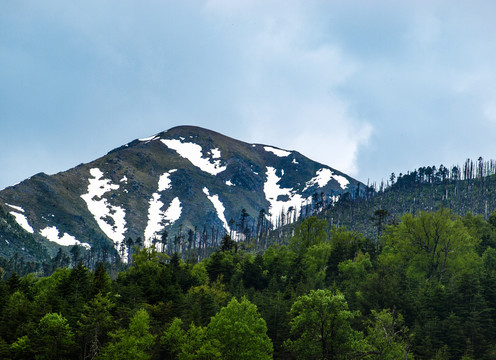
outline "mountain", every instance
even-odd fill
[[[40,244],[52,255],[61,246],[81,245],[89,249],[106,247],[119,252],[122,258],[126,258],[125,240],[142,238],[148,246],[166,230],[170,234],[185,234],[190,230],[208,235],[211,243],[227,232],[239,239],[248,231],[251,236],[260,226],[260,221],[270,227],[281,225],[297,218],[302,210],[334,201],[343,193],[355,194],[366,187],[360,182],[330,167],[311,160],[299,153],[261,144],[249,144],[206,129],[190,126],[179,126],[148,138],[135,140],[110,152],[101,158],[54,175],[38,174],[16,185],[0,191],[0,206],[3,210],[4,222],[15,220],[24,231],[0,231],[0,255],[7,256],[12,254],[13,243],[19,242],[19,234]],[[16,246],[16,252],[28,257],[35,256],[32,249],[25,246]]]
[[[490,160],[484,161],[481,156],[477,161],[468,159],[461,165],[453,165],[449,167],[442,165],[421,167],[397,176],[394,173],[386,184],[382,183],[379,187],[375,184],[365,188],[360,197],[341,196],[339,201],[318,212],[318,216],[327,220],[330,225],[342,226],[360,233],[375,240],[386,224],[396,224],[405,213],[413,214],[449,209],[452,213],[465,217],[476,216],[496,226],[496,160]],[[287,233],[287,229],[279,229],[282,233]]]

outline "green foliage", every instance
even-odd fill
[[[360,251],[368,251],[368,240],[363,235],[353,231],[349,231],[343,228],[333,228],[330,233],[331,237],[331,256],[328,258],[326,270],[326,275],[327,283],[330,284],[334,281],[340,281],[337,277],[339,264],[344,261],[354,259]]]
[[[186,295],[184,299],[184,317],[188,323],[192,323],[198,326],[206,326],[210,320],[211,317],[215,315],[220,306],[220,304],[216,302],[214,290],[205,285],[195,287],[191,287]]]
[[[9,298],[2,312],[2,318],[0,330],[1,332],[1,337],[10,343],[16,339],[25,335],[26,335],[30,327],[30,323],[32,320],[32,304],[26,296],[25,294],[20,291],[15,291]]]
[[[326,231],[327,227],[327,223],[325,220],[319,219],[316,217],[310,217],[302,221],[295,229],[294,235],[290,241],[289,245],[292,251],[294,251],[298,256],[302,256],[307,250],[310,246],[318,244],[323,242],[328,239],[328,235]]]
[[[183,322],[177,317],[164,332],[161,337],[161,345],[165,350],[164,357],[174,359],[186,360],[195,359],[272,359],[272,344],[268,336],[265,322],[258,313],[255,305],[244,299],[240,302],[233,298],[228,305],[222,308],[219,313],[212,317],[210,323],[206,327],[191,325],[187,331],[182,329]]]
[[[138,360],[146,360],[151,358],[150,351],[155,341],[156,336],[150,333],[149,316],[145,309],[139,309],[131,319],[128,329],[121,330],[111,333],[113,341],[104,348],[98,357],[98,358],[103,360],[107,359]]]
[[[366,352],[368,354],[364,359],[371,360],[386,360],[409,359],[413,358],[409,351],[409,346],[408,329],[404,324],[403,316],[394,311],[384,310],[378,312],[372,309],[371,318],[368,322],[366,341],[368,348]]]
[[[35,332],[32,338],[32,349],[37,359],[55,360],[60,359],[70,359],[74,357],[75,348],[74,335],[66,319],[58,313],[48,313],[41,319]]]
[[[186,332],[182,328],[183,323],[181,319],[175,318],[173,321],[163,333],[160,339],[161,344],[165,349],[166,354],[165,355],[166,358],[174,359],[178,357],[184,347],[186,340]]]
[[[349,310],[348,305],[343,294],[338,291],[322,290],[313,290],[307,295],[300,296],[291,307],[291,330],[292,338],[286,342],[286,346],[300,359],[318,358],[323,359],[346,359],[351,358],[353,354],[362,351],[365,345],[362,339],[362,334],[352,329],[351,322],[357,314]]]
[[[207,328],[207,333],[209,339],[218,341],[222,359],[239,359],[243,360],[258,359],[262,360],[271,358],[273,350],[272,344],[270,339],[267,335],[267,329],[266,324],[257,311],[257,307],[245,298],[239,302],[233,297],[228,305],[220,310],[211,320]]]
[[[81,349],[84,358],[94,358],[100,352],[102,345],[108,341],[108,333],[115,327],[115,322],[111,313],[115,305],[109,297],[110,296],[99,293],[84,306],[81,313],[80,318],[77,323],[78,327],[78,336],[82,349]]]
[[[34,350],[31,341],[27,335],[24,335],[16,340],[10,347],[11,353],[14,357],[16,359],[30,359],[34,358]]]
[[[368,276],[371,272],[373,266],[369,255],[367,252],[365,255],[360,252],[353,260],[346,260],[338,264],[340,284],[341,282],[341,288],[347,299],[349,304],[355,309],[359,309],[365,301],[362,291],[363,287],[367,280]]]
[[[219,342],[215,339],[208,338],[207,328],[203,327],[198,327],[192,324],[191,325],[187,332],[181,328],[183,324],[180,319],[176,318],[171,324],[163,333],[161,339],[162,346],[166,349],[164,357],[167,358],[183,360],[204,359],[222,359]]]
[[[389,260],[403,262],[407,267],[408,276],[420,282],[427,280],[434,280],[446,282],[466,271],[472,271],[477,264],[477,257],[475,250],[479,242],[476,238],[471,237],[460,219],[456,217],[446,210],[441,210],[434,213],[421,212],[418,218],[406,213],[402,218],[400,223],[396,226],[388,228],[384,241],[385,249],[382,256],[384,262]]]
[[[308,218],[296,226],[294,236],[280,241],[289,245],[274,245],[257,254],[248,251],[246,246],[218,251],[197,264],[192,261],[185,262],[176,253],[169,258],[151,248],[135,249],[134,262],[117,275],[108,264],[98,264],[94,272],[80,264],[58,269],[50,276],[8,274],[0,282],[0,358],[15,359],[49,358],[226,359],[234,358],[257,359],[310,359],[406,359],[488,359],[496,358],[496,251],[494,246],[496,212],[486,222],[483,217],[469,214],[462,218],[446,210],[386,218],[387,225],[377,243],[357,232],[334,226],[316,218]]]
[[[213,282],[220,278],[224,283],[229,283],[233,274],[235,270],[236,265],[239,261],[239,257],[231,252],[222,251],[214,252],[206,262],[206,269],[209,276],[210,281]]]

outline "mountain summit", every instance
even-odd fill
[[[170,234],[192,231],[210,234],[212,239],[228,233],[239,239],[259,232],[261,221],[266,227],[274,227],[293,221],[300,216],[337,199],[344,192],[356,193],[363,184],[330,167],[313,161],[297,152],[266,145],[245,143],[206,129],[192,126],[180,126],[147,138],[135,140],[110,152],[97,160],[51,176],[40,173],[16,185],[0,191],[0,207],[15,218],[18,224],[52,252],[59,246],[81,245],[87,248],[109,245],[125,257],[125,240],[141,238],[147,246],[160,238],[165,230]],[[0,235],[0,254],[7,255],[12,254],[15,240]],[[28,251],[16,247],[16,252]]]

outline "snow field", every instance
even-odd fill
[[[159,237],[161,233],[167,225],[171,225],[180,218],[182,211],[181,203],[178,197],[174,197],[166,211],[161,211],[164,204],[160,199],[160,193],[171,188],[171,184],[170,175],[178,169],[172,169],[160,176],[158,183],[158,192],[154,193],[149,201],[148,220],[144,235],[146,247],[152,245],[153,239]]]
[[[111,183],[111,180],[103,178],[103,172],[97,168],[90,169],[90,173],[93,178],[89,178],[89,183],[86,194],[81,195],[81,197],[86,203],[89,211],[94,217],[100,228],[114,243],[114,247],[119,251],[120,245],[124,240],[126,230],[125,211],[122,207],[110,204],[106,199],[102,197],[105,193],[119,189],[119,185]],[[106,222],[109,218],[112,220],[113,224]],[[124,259],[126,259],[127,255],[124,255]]]
[[[92,247],[87,243],[82,243],[73,236],[66,233],[63,234],[62,237],[59,237],[59,230],[54,226],[50,226],[52,227],[47,227],[41,230],[40,234],[49,240],[63,246],[81,245],[82,246],[89,250]]]
[[[24,213],[25,211],[22,207],[5,203],[6,205],[19,212]]]
[[[147,142],[151,141],[156,140],[160,137],[156,135],[153,135],[153,136],[145,138],[139,139],[138,140],[142,142]]]
[[[205,187],[204,186],[203,191],[214,207],[216,209],[217,215],[219,219],[223,224],[224,228],[228,234],[230,231],[230,229],[227,221],[224,214],[225,210],[224,206],[217,195],[210,195],[209,189]]]
[[[9,213],[14,216],[17,223],[26,231],[32,234],[34,233],[34,232],[33,228],[29,225],[28,221],[25,215],[23,214],[12,211],[12,212]]]
[[[32,234],[35,233],[33,229],[29,224],[27,217],[23,214],[25,211],[22,207],[6,203],[4,204],[17,211],[13,211],[9,212],[12,216],[13,215],[17,223],[26,231]]]
[[[292,152],[288,151],[271,147],[269,146],[264,146],[264,150],[272,153],[279,157],[286,157],[290,155],[291,153]]]
[[[203,157],[202,147],[200,145],[190,142],[181,142],[181,140],[173,139],[161,139],[161,142],[165,144],[169,148],[174,150],[182,157],[187,159],[195,166],[203,171],[215,176],[215,175],[226,170],[227,166],[222,166],[220,158],[220,150],[216,148],[210,150],[211,159]]]
[[[304,191],[313,186],[318,185],[319,189],[327,185],[332,178],[337,181],[342,189],[345,189],[349,185],[349,181],[344,177],[340,175],[334,175],[330,169],[326,168],[322,168],[316,171],[316,176],[311,179],[307,182],[305,187],[303,191]]]
[[[274,219],[291,206],[295,208],[300,207],[302,202],[306,199],[291,188],[281,188],[278,182],[282,179],[276,175],[276,169],[268,166],[266,169],[266,180],[264,184],[264,192],[267,200],[270,204],[269,211],[270,215],[269,220],[274,224]],[[286,201],[277,200],[279,196],[286,196],[290,199]]]

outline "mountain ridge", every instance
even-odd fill
[[[77,244],[90,248],[103,246],[119,253],[122,259],[126,259],[125,239],[141,237],[148,246],[166,230],[171,233],[193,230],[199,237],[207,231],[207,242],[214,243],[225,233],[234,234],[238,237],[258,235],[261,221],[272,227],[297,218],[299,209],[312,203],[317,193],[322,201],[333,201],[344,192],[354,192],[364,187],[360,182],[337,170],[309,159],[298,152],[262,144],[252,144],[231,138],[215,131],[189,125],[175,127],[147,138],[137,139],[112,150],[100,158],[53,175],[39,173],[13,186],[0,191],[0,206],[30,226],[33,230],[32,236],[53,254],[60,245],[68,246]],[[247,215],[246,219],[251,227],[248,232],[244,223],[242,229],[237,222],[243,209]],[[5,253],[6,242],[0,239],[0,254]],[[265,220],[259,217],[263,211]]]

